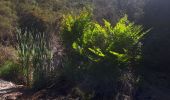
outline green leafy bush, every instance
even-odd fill
[[[84,85],[90,85],[89,89],[94,89],[97,95],[98,93],[107,97],[109,93],[113,94],[118,86],[117,82],[121,80],[120,78],[125,79],[124,81],[128,81],[124,78],[121,77],[124,71],[131,72],[131,69],[134,69],[136,65],[135,65],[141,57],[141,47],[142,45],[140,41],[147,32],[143,30],[142,26],[136,25],[132,22],[129,21],[126,15],[118,21],[116,25],[112,26],[108,21],[104,20],[104,25],[101,25],[93,20],[91,14],[86,12],[82,12],[79,16],[69,15],[64,17],[63,24],[63,29],[62,33],[63,41],[65,45],[67,51],[65,52],[68,54],[68,58],[66,66],[66,75],[67,73],[69,78],[71,76],[75,78],[76,76],[78,81],[86,81]],[[99,86],[101,88],[95,88]]]
[[[72,46],[72,44],[80,38],[82,37],[83,33],[85,27],[89,25],[90,22],[91,24],[91,20],[92,18],[90,13],[81,13],[81,15],[79,16],[74,16],[70,15],[64,16],[63,20],[64,18],[64,20],[62,24],[63,24],[63,32],[62,37],[66,46],[67,48],[67,46],[71,48],[70,46]]]
[[[135,60],[136,60],[141,57],[140,56],[140,48],[141,44],[140,41],[147,32],[143,32],[143,28],[139,25],[135,25],[134,23],[128,21],[127,16],[123,17],[116,25],[115,27],[112,27],[110,23],[108,21],[104,20],[104,25],[102,26],[96,22],[92,21],[91,16],[89,13],[83,13],[79,15],[81,16],[72,16],[70,15],[64,18],[63,37],[64,42],[67,48],[68,47],[74,50],[79,53],[79,54],[87,57],[93,61],[99,61],[103,59],[110,59],[114,58],[120,61],[126,62],[130,61],[131,58]]]

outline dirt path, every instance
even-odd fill
[[[34,91],[25,87],[22,85],[17,85],[11,82],[2,80],[1,78],[0,81],[0,100],[80,100],[81,96],[77,95],[74,95],[74,91],[72,95],[71,90],[70,86],[71,88],[72,86],[67,83],[63,84],[62,83],[61,85],[62,81],[61,82],[61,83],[59,81],[60,84],[57,84],[56,85],[59,88],[55,88],[55,85],[53,86],[52,84],[51,86],[38,91]]]
[[[49,100],[53,99],[54,100],[71,100],[69,99],[62,99],[55,95],[56,93],[54,90],[53,94],[54,92],[54,96],[50,97],[52,96],[47,96],[52,94],[50,93],[52,92],[50,92],[45,89],[41,90],[36,92],[27,88],[22,85],[17,85],[11,82],[2,80],[1,78],[0,80],[0,100],[43,100],[44,98]]]
[[[23,92],[22,94],[22,90],[24,89],[24,86],[22,85],[17,85],[11,82],[5,81],[1,79],[0,80],[0,100],[15,100],[22,96]]]

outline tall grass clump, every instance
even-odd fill
[[[38,32],[33,32],[18,30],[17,36],[18,44],[18,51],[21,65],[21,69],[22,69],[25,76],[27,80],[27,86],[32,87],[32,85],[36,87],[36,86],[42,86],[45,84],[45,80],[43,83],[43,79],[45,79],[50,68],[52,61],[51,62],[52,56],[50,49],[50,46],[49,37],[47,34]],[[38,88],[40,87],[37,87]]]
[[[116,25],[112,27],[111,23],[106,20],[103,20],[105,25],[101,25],[97,22],[92,19],[92,15],[88,12],[84,12],[77,16],[73,15],[68,15],[64,17],[62,25],[62,32],[63,42],[67,51],[68,55],[68,59],[65,67],[67,71],[66,73],[69,77],[73,75],[72,79],[73,78],[78,77],[78,81],[86,87],[88,86],[90,88],[85,88],[85,90],[90,91],[94,91],[95,96],[93,97],[96,99],[102,98],[107,100],[113,98],[111,95],[117,96],[117,98],[126,95],[130,98],[133,96],[133,86],[136,82],[134,74],[134,70],[137,64],[141,58],[141,49],[142,43],[140,42],[143,38],[147,31],[143,31],[143,27],[140,25],[136,25],[132,22],[129,21],[126,15],[118,21]]]

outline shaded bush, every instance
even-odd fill
[[[0,67],[0,78],[2,78],[6,80],[11,81],[18,83],[24,83],[25,79],[24,81],[24,77],[22,77],[23,75],[19,66],[20,65],[11,61],[7,61],[2,65]]]
[[[54,24],[56,19],[55,14],[56,13],[48,9],[45,9],[44,7],[44,9],[36,5],[29,4],[25,3],[27,4],[22,3],[21,5],[20,3],[20,9],[18,10],[22,9],[19,13],[20,20],[19,21],[20,28],[25,30],[26,29],[33,32],[33,31],[37,30],[39,32],[46,32],[48,30],[50,29],[48,28],[52,29],[52,25]]]

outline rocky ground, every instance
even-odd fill
[[[59,82],[60,84],[54,84],[58,87],[56,88],[53,86],[49,88],[43,89],[39,91],[36,91],[30,90],[24,86],[22,85],[17,85],[11,82],[0,79],[0,100],[84,100],[80,98],[82,97],[78,95],[75,96],[75,95],[74,91],[69,90],[69,87],[73,87],[67,84],[63,84],[66,83],[68,83],[69,82]],[[136,96],[135,100],[170,100],[170,89],[168,84],[167,81],[163,82],[161,82],[161,80],[159,85],[157,81],[155,82],[147,82],[149,81],[143,83],[143,84],[140,88],[137,95]],[[155,78],[153,77],[152,77],[153,79]],[[61,87],[61,83],[62,83],[62,85]],[[166,84],[162,84],[165,83],[167,83]],[[165,85],[167,84],[167,86]],[[67,90],[69,91],[66,91]]]
[[[0,100],[15,100],[20,97],[23,95],[21,94],[23,94],[21,90],[25,88],[24,87],[23,85],[17,85],[11,82],[5,81],[1,79],[0,80]]]
[[[11,82],[2,80],[1,78],[0,80],[0,100],[81,100],[79,96],[75,97],[73,97],[70,95],[66,95],[67,93],[66,94],[63,92],[62,94],[62,91],[68,90],[69,89],[65,89],[66,88],[70,87],[71,86],[63,85],[65,86],[64,88],[63,90],[62,87],[56,90],[57,89],[48,88],[37,91],[34,91],[29,89],[22,85],[17,85]]]

